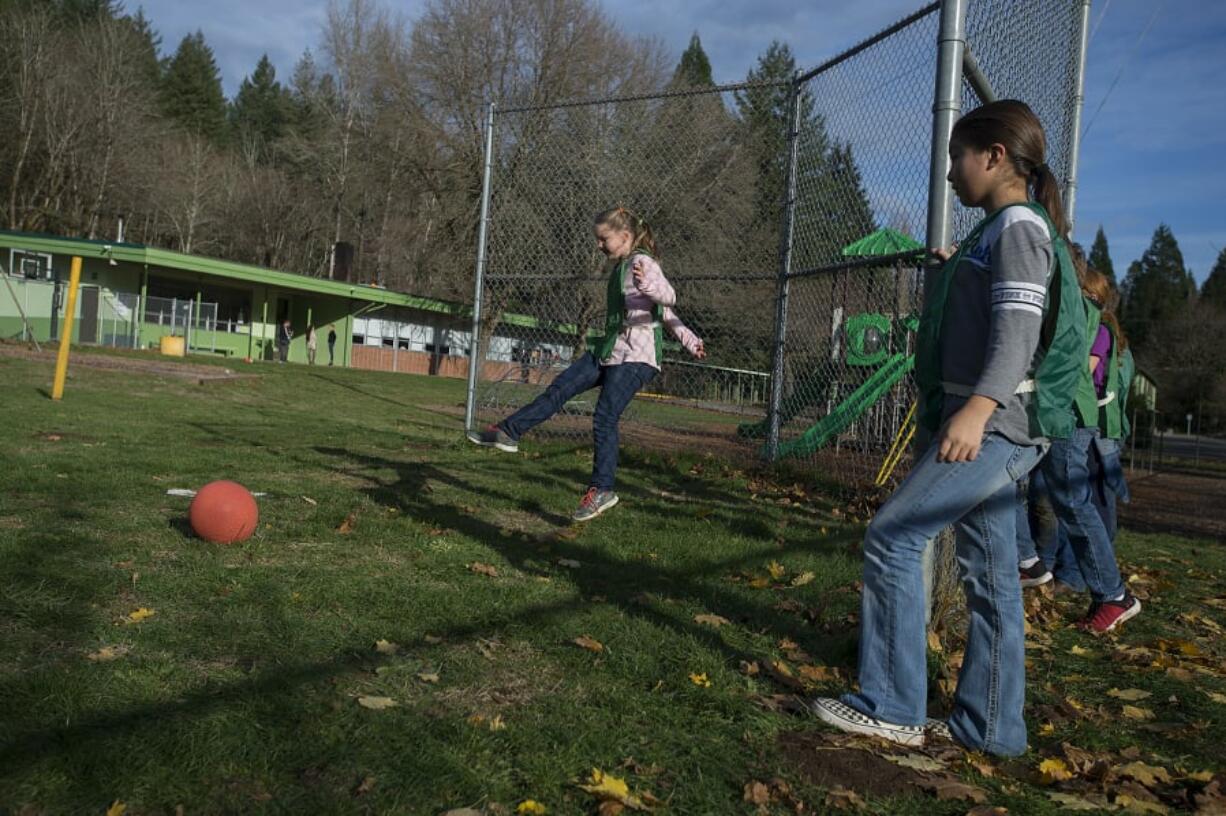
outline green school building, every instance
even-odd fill
[[[158,349],[164,336],[182,337],[188,353],[271,361],[276,359],[276,327],[288,318],[293,332],[288,357],[290,363],[308,363],[306,328],[313,324],[317,333],[317,364],[329,364],[328,331],[335,329],[334,365],[467,378],[472,313],[468,306],[346,281],[331,280],[165,250],[139,244],[0,231],[0,339],[56,341],[63,325],[71,260],[74,255],[84,260],[71,342],[143,350]],[[528,316],[505,315],[491,341],[481,377],[496,380],[514,376],[529,358],[546,354],[562,363],[571,360],[575,338],[560,331],[542,343],[538,321]]]

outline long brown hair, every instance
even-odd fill
[[[1041,123],[1032,110],[1023,101],[1008,99],[989,103],[970,111],[955,123],[950,140],[984,152],[994,144],[1003,145],[1018,176],[1026,181],[1033,193],[1033,198],[1043,206],[1060,236],[1067,237],[1069,229],[1057,180],[1045,161],[1046,139]]]
[[[631,251],[642,250],[656,258],[658,253],[653,233],[649,224],[640,216],[625,207],[619,206],[603,211],[597,215],[594,222],[597,226],[606,225],[615,230],[627,230],[634,236]]]
[[[1107,324],[1111,331],[1119,350],[1127,348],[1127,339],[1115,314],[1120,300],[1118,291],[1104,274],[1087,265],[1079,274],[1082,292],[1100,307],[1100,322]]]

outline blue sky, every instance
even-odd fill
[[[1082,144],[1075,237],[1088,246],[1099,223],[1104,226],[1118,276],[1144,251],[1158,222],[1169,223],[1197,280],[1202,282],[1226,241],[1226,17],[1226,3],[1215,0],[1095,0],[1091,13],[1092,38],[1087,69],[1085,124],[1090,126]],[[802,67],[813,66],[920,7],[922,0],[806,0],[609,0],[604,7],[616,10],[618,24],[629,33],[656,36],[677,56],[697,30],[719,82],[739,82],[774,38],[790,43]],[[317,51],[328,0],[143,0],[144,11],[162,37],[163,51],[173,51],[184,34],[201,29],[216,56],[229,95],[266,52],[283,79],[306,47]],[[422,7],[421,0],[385,4],[412,18]]]

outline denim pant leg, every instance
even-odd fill
[[[1100,516],[1093,503],[1089,469],[1090,449],[1098,429],[1078,428],[1072,438],[1054,441],[1050,452],[1043,462],[1043,472],[1057,517],[1066,531],[1076,560],[1093,599],[1099,602],[1119,596],[1125,590],[1115,559],[1114,547]]]
[[[655,376],[657,370],[646,363],[626,363],[603,367],[603,381],[593,420],[594,454],[592,479],[589,486],[611,491],[614,486],[619,450],[619,438],[618,423],[623,412],[637,391]]]
[[[1022,479],[1017,482],[1015,489],[1015,522],[1017,545],[1017,559],[1019,563],[1038,557],[1035,542],[1031,534],[1029,519],[1029,500],[1027,483],[1029,479]]]
[[[517,440],[526,432],[557,414],[571,398],[600,384],[603,369],[590,353],[585,353],[553,380],[546,390],[535,399],[497,424],[511,438]]]
[[[1024,618],[1021,587],[1017,577],[1016,484],[1006,484],[976,506],[957,523],[956,550],[967,602],[968,622],[967,645],[954,696],[954,708],[948,721],[952,733],[962,744],[998,755],[1019,755],[1026,751],[1026,733],[1023,712],[1025,687],[1024,650]],[[1027,472],[1039,459],[1040,448],[1013,446],[1014,452],[1007,466],[1011,474]]]
[[[1038,458],[1038,448],[1021,447],[996,434],[988,434],[974,462],[937,463],[937,446],[931,445],[870,524],[865,537],[859,663],[860,691],[843,697],[845,702],[863,713],[895,724],[920,725],[925,721],[927,690],[925,599],[921,559],[927,544],[943,529],[977,510],[986,500],[995,499],[973,524],[978,531],[983,518],[990,518],[993,534],[980,536],[991,543],[994,563],[1005,560],[1011,585],[1017,593],[1014,486]],[[1015,606],[997,609],[995,635],[1019,643],[1018,648],[1001,649],[998,644],[968,648],[967,658],[972,664],[969,677],[997,678],[1006,673],[1022,679],[1024,670],[1021,646],[1023,624],[1020,596]],[[996,735],[1002,732],[993,719],[1004,712],[1020,714],[1020,705],[991,702],[987,695],[1000,693],[996,679],[981,688],[969,687],[963,697],[974,721],[993,722],[987,733]],[[994,588],[999,580],[987,571],[988,557],[968,558],[968,580]],[[975,748],[980,744],[964,728],[957,734]],[[991,745],[1006,744],[1009,734],[999,735]],[[983,668],[973,663],[986,658],[993,664]],[[1003,596],[1011,605],[1006,588]]]

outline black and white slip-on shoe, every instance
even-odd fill
[[[815,698],[808,703],[810,711],[822,721],[845,732],[861,734],[877,737],[893,742],[912,747],[919,747],[924,744],[925,730],[923,726],[911,726],[889,723],[866,715],[834,698]]]
[[[933,718],[927,718],[924,725],[925,737],[929,740],[941,740],[956,743],[951,732],[947,721]]]

